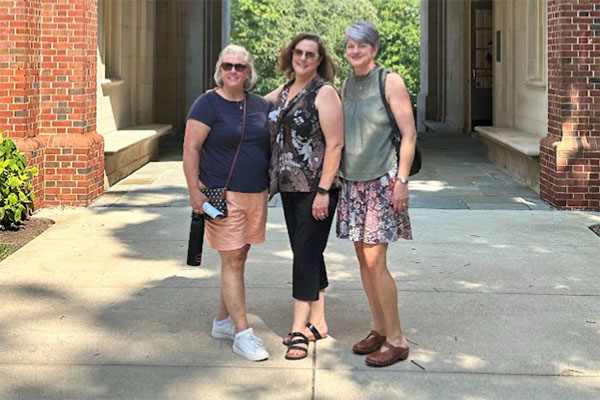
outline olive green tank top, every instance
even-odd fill
[[[392,131],[386,111],[380,95],[378,77],[380,68],[376,67],[365,76],[355,76],[352,72],[348,77],[344,89],[345,141],[340,169],[340,174],[344,179],[354,181],[366,181],[380,177],[392,169],[396,164],[396,153],[391,140]]]

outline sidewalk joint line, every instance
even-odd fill
[[[311,366],[312,371],[311,394],[311,400],[315,400],[316,396],[316,372],[317,346],[317,342],[315,339],[314,343],[313,354]]]

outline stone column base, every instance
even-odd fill
[[[540,197],[554,207],[561,209],[600,211],[600,137],[565,137],[561,138],[549,135],[540,142]]]

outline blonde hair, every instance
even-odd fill
[[[223,87],[222,73],[221,69],[223,62],[224,57],[229,54],[242,54],[245,58],[245,62],[249,72],[248,78],[244,84],[244,89],[248,90],[252,88],[256,82],[258,78],[253,62],[253,58],[251,54],[243,47],[235,44],[230,44],[223,49],[220,54],[216,64],[214,76],[215,83],[220,87]]]

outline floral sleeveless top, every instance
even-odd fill
[[[269,191],[271,195],[281,192],[307,192],[316,191],[321,177],[326,144],[324,136],[320,126],[318,112],[315,105],[315,99],[321,87],[329,84],[318,75],[309,83],[286,105],[290,88],[294,82],[293,79],[284,85],[269,116],[271,140],[270,184]],[[332,188],[340,187],[337,177],[333,183]]]

